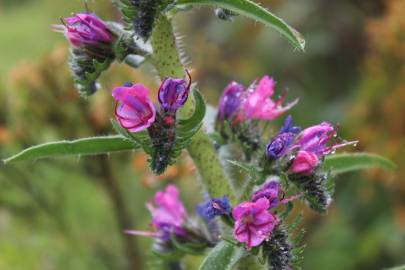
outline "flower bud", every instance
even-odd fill
[[[298,174],[309,175],[312,173],[317,166],[319,161],[317,155],[312,152],[306,151],[301,151],[303,150],[299,151],[298,152],[291,166],[291,171]]]
[[[300,150],[309,151],[315,153],[319,157],[327,155],[333,152],[338,148],[349,145],[356,145],[357,141],[351,141],[349,142],[345,141],[340,143],[336,143],[332,140],[336,135],[336,131],[332,124],[326,122],[322,122],[322,123],[305,129],[298,135],[297,146],[299,144]]]
[[[252,201],[255,202],[261,198],[265,198],[269,201],[270,207],[269,205],[270,208],[275,207],[278,205],[279,201],[279,194],[281,190],[280,185],[281,184],[277,181],[272,180],[267,183],[259,190],[255,192],[252,196]]]
[[[144,85],[140,84],[136,84],[132,85],[128,85],[116,88],[112,91],[112,95],[116,101],[115,115],[117,120],[123,128],[127,129],[131,132],[137,132],[141,131],[150,127],[155,120],[156,114],[155,108],[152,102],[148,97],[149,91]]]
[[[285,120],[283,125],[278,135],[274,138],[270,142],[267,146],[266,151],[267,158],[276,160],[280,158],[291,151],[291,147],[295,139],[296,134],[300,132],[300,127],[293,125],[293,121],[291,116],[288,116]]]
[[[227,120],[231,120],[236,116],[242,102],[244,91],[244,86],[236,82],[232,82],[227,86],[222,95],[220,100],[219,107],[219,119],[222,121]]]
[[[277,135],[267,146],[266,151],[267,157],[271,159],[278,159],[284,155],[289,148],[293,142],[295,137],[295,134],[291,133],[284,133]]]
[[[96,81],[103,71],[105,71],[115,59],[115,55],[113,47],[115,40],[115,36],[108,28],[106,23],[93,14],[89,13],[77,13],[74,16],[62,19],[63,25],[52,25],[54,31],[63,33],[72,45],[71,56],[69,61],[76,87],[81,95],[86,97],[95,93],[99,86]]]
[[[184,105],[188,98],[191,82],[191,76],[187,73],[189,76],[189,82],[187,83],[184,79],[180,79],[168,78],[163,82],[159,90],[158,96],[159,102],[165,111],[174,112]]]
[[[78,13],[73,16],[62,19],[64,25],[54,25],[53,27],[55,31],[64,33],[67,38],[71,44],[75,47],[85,47],[90,50],[95,54],[102,54],[106,52],[111,53],[111,46],[114,39],[113,35],[108,28],[105,22],[100,19],[96,15],[88,13]]]

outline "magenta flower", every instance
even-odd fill
[[[357,143],[357,141],[345,142],[337,144],[331,143],[332,139],[336,136],[336,132],[337,133],[332,124],[326,122],[322,122],[321,124],[310,127],[302,131],[298,136],[296,145],[300,147],[298,148],[303,151],[308,151],[316,154],[319,158],[331,153],[338,148],[348,145],[353,145]]]
[[[245,119],[272,120],[276,118],[297,104],[298,99],[288,104],[284,107],[281,106],[285,98],[281,98],[275,101],[270,98],[274,95],[275,81],[268,76],[264,76],[259,82],[255,88],[252,87],[248,90],[246,99],[243,104],[242,109],[243,107],[244,117]]]
[[[226,120],[233,120],[237,115],[244,97],[245,90],[243,86],[236,82],[231,82],[225,89],[220,99],[219,106],[219,118],[221,121]]]
[[[271,236],[273,230],[279,221],[277,217],[268,211],[268,209],[270,206],[269,200],[265,198],[261,198],[255,202],[244,202],[235,207],[232,212],[233,218],[236,220],[233,233],[236,240],[243,243],[246,243],[246,247],[249,249],[252,247],[260,245],[260,244]]]
[[[173,233],[177,236],[185,236],[187,233],[184,226],[187,216],[185,208],[179,197],[179,192],[176,186],[172,185],[167,186],[165,191],[156,192],[153,203],[147,204],[147,207],[151,213],[152,217],[152,225],[157,230],[153,232],[137,231],[132,230],[124,231],[128,234],[146,236],[155,237],[164,240],[169,240],[172,233]]]
[[[128,84],[121,87],[117,87],[112,91],[112,95],[116,101],[115,114],[117,120],[123,128],[127,129],[131,132],[138,132],[148,128],[153,124],[155,120],[156,114],[155,108],[152,102],[148,97],[149,91],[144,85],[140,84]]]
[[[65,18],[63,19],[64,25],[53,25],[54,32],[55,31],[64,33],[67,38],[73,46],[77,47],[86,46],[92,46],[99,45],[102,43],[108,44],[112,42],[114,38],[112,34],[109,30],[105,22],[100,19],[96,15],[88,13],[79,13],[71,17]]]
[[[319,160],[316,154],[312,152],[308,151],[298,151],[298,152],[291,166],[291,171],[298,174],[309,175],[312,173],[317,166],[319,162]]]
[[[160,103],[164,110],[171,112],[174,112],[184,105],[188,98],[189,93],[191,84],[191,75],[187,72],[189,78],[189,82],[187,82],[183,79],[179,79],[167,78],[162,84],[159,90],[158,97]]]

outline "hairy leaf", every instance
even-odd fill
[[[303,51],[305,47],[305,41],[301,34],[293,28],[286,23],[286,22],[258,4],[250,0],[177,0],[176,5],[194,5],[199,6],[204,5],[222,8],[229,10],[237,14],[245,16],[254,20],[262,23],[267,26],[274,28],[276,30],[289,40],[295,47]]]
[[[221,241],[211,250],[200,266],[199,270],[231,270],[239,260],[243,258],[246,254],[245,250],[241,247],[236,246],[230,243],[223,241]]]
[[[46,143],[28,148],[15,155],[3,160],[3,163],[6,164],[17,161],[35,160],[38,159],[62,156],[75,155],[94,155],[120,151],[130,150],[138,148],[138,144],[134,143],[119,135],[114,135],[112,136],[108,136],[94,137],[75,140],[70,141],[66,140],[62,141]]]
[[[327,156],[323,165],[325,170],[331,172],[331,174],[335,175],[348,172],[367,169],[374,168],[379,168],[387,170],[392,170],[396,169],[396,164],[389,160],[381,156],[375,154],[367,153],[355,153],[351,154],[347,153],[338,154]]]

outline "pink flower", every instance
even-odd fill
[[[112,92],[112,95],[116,101],[115,115],[117,120],[123,128],[127,129],[131,132],[138,132],[150,127],[155,120],[156,115],[156,111],[154,106],[152,102],[148,97],[149,91],[144,85],[140,84],[128,84],[124,86],[115,88]]]
[[[281,98],[275,101],[270,98],[274,95],[275,82],[273,79],[266,75],[260,80],[258,84],[254,89],[250,88],[247,93],[247,97],[242,106],[243,107],[244,117],[245,119],[272,120],[276,118],[297,104],[298,99],[288,104],[284,107],[281,106],[285,98]]]
[[[240,242],[245,243],[248,249],[252,247],[260,245],[264,241],[269,238],[273,230],[278,222],[278,218],[267,210],[270,206],[269,200],[265,198],[261,198],[255,202],[244,202],[240,204],[233,209],[232,215],[235,220],[235,224],[233,233],[236,240]]]
[[[128,234],[146,236],[159,238],[163,240],[169,240],[173,232],[177,236],[185,236],[187,233],[183,227],[187,217],[187,213],[183,204],[179,197],[179,192],[176,186],[172,185],[168,185],[165,191],[156,192],[153,203],[146,204],[152,216],[152,224],[157,231],[149,232],[133,230],[128,230],[124,232]]]
[[[296,145],[303,151],[307,151],[311,152],[315,154],[319,157],[332,153],[336,149],[348,145],[353,145],[357,143],[357,141],[345,142],[337,144],[330,141],[336,136],[336,131],[332,124],[326,122],[322,122],[322,123],[305,129],[299,134]]]
[[[291,166],[291,171],[295,173],[306,175],[308,175],[312,173],[317,166],[319,162],[319,160],[316,154],[312,152],[308,151],[299,151],[296,156]]]
[[[79,13],[71,17],[65,18],[63,19],[64,25],[53,25],[53,28],[55,31],[64,33],[65,35],[72,45],[77,47],[84,46],[89,46],[99,45],[102,43],[107,44],[113,42],[113,35],[109,30],[105,22],[98,18],[96,15],[88,13]]]
[[[172,185],[169,185],[164,192],[160,191],[155,194],[154,205],[149,203],[148,208],[152,214],[152,223],[158,228],[163,225],[169,225],[175,227],[182,227],[185,221],[187,214],[184,206],[182,202],[179,197],[179,192],[176,186]],[[157,207],[153,206],[156,205]]]

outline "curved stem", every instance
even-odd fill
[[[234,193],[229,183],[228,178],[221,164],[213,144],[205,131],[202,128],[192,139],[191,143],[187,149],[195,164],[202,179],[204,185],[211,197],[219,197],[224,195],[228,195],[231,201],[235,202],[235,198]],[[157,21],[152,34],[151,40],[153,51],[152,62],[157,70],[160,78],[171,77],[184,77],[185,72],[185,68],[181,62],[176,44],[176,40],[170,20],[166,16],[162,15]],[[180,110],[180,114],[183,118],[188,116],[194,111],[194,100],[190,97],[185,106]]]

